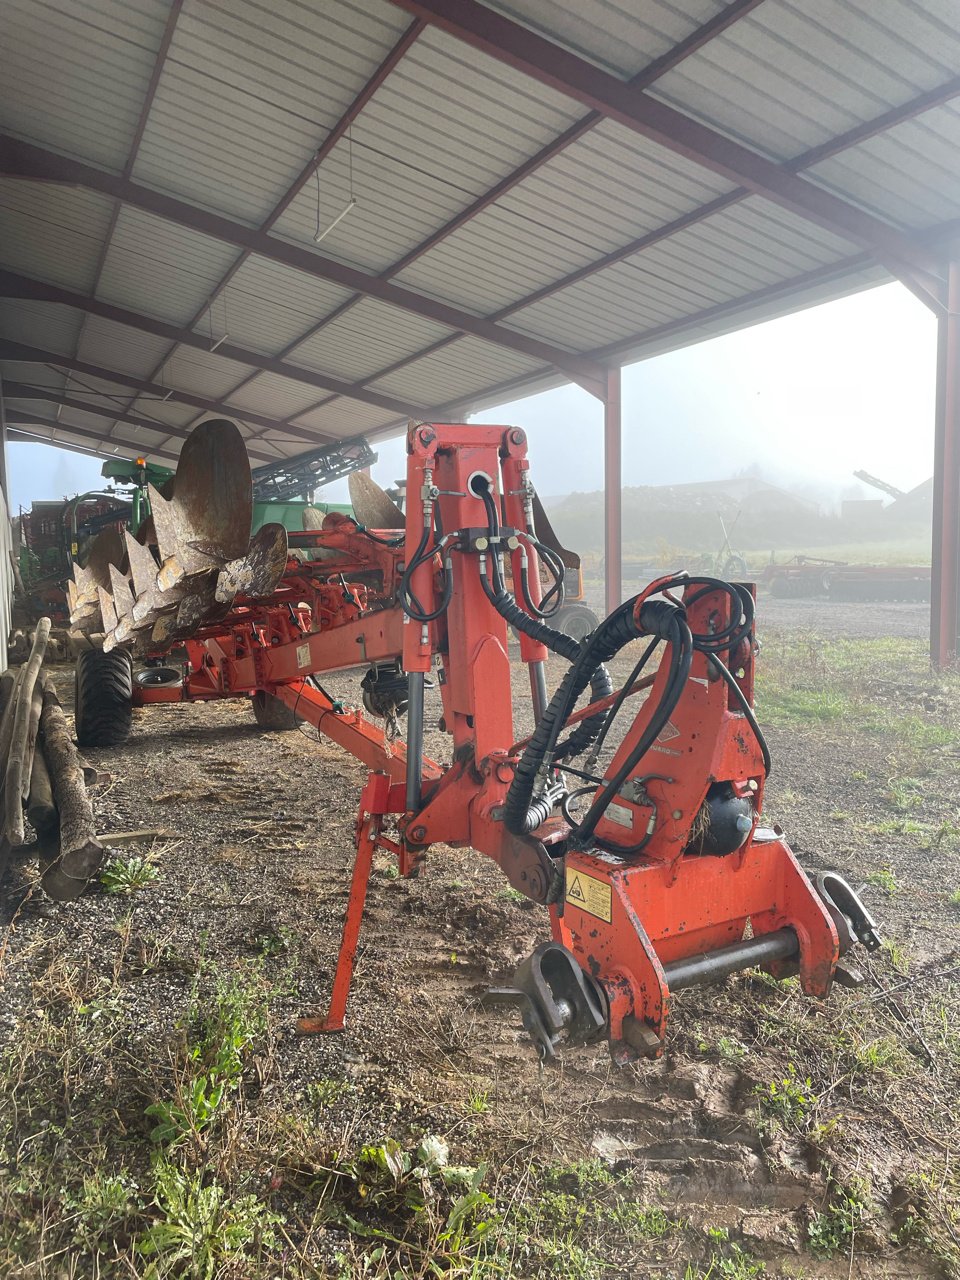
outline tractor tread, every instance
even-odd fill
[[[120,745],[128,739],[132,723],[132,668],[128,654],[122,650],[104,651],[97,649],[87,649],[78,654],[75,670],[75,721],[77,742],[82,747],[104,747]]]
[[[252,699],[253,710],[257,725],[262,729],[269,731],[281,731],[296,728],[298,723],[297,718],[288,706],[280,698],[260,690],[255,693]]]

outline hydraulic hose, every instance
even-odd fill
[[[594,702],[612,692],[612,683],[602,664],[612,658],[628,643],[641,634],[633,618],[633,600],[620,606],[579,646],[571,642],[578,651],[521,757],[505,801],[504,823],[513,834],[527,834],[541,824],[540,805],[531,803],[538,779],[563,753],[572,754],[570,747],[586,727],[590,725],[590,741],[594,741],[606,721],[606,711],[585,720],[564,744],[556,745],[560,733],[581,694],[590,684]],[[534,626],[538,625],[514,605],[518,613]]]
[[[497,590],[491,585],[483,562],[480,575],[484,591],[498,613],[512,626],[545,645],[549,649],[573,664],[581,662],[584,651],[579,642],[533,618],[520,607],[512,595],[502,586]],[[557,728],[549,743],[554,759],[577,755],[592,745],[605,723],[607,712],[601,712],[581,722],[563,743],[557,745],[556,740],[568,715],[569,709],[560,721],[550,721],[550,726]],[[602,663],[604,659],[597,659],[585,677],[576,697],[590,684],[592,702],[608,697],[613,688],[611,678]],[[538,734],[551,717],[549,706],[537,729]]]

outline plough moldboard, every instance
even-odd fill
[[[72,625],[90,645],[78,658],[77,729],[82,746],[119,741],[129,723],[129,655],[148,665],[131,687],[139,703],[249,696],[259,723],[270,728],[304,720],[367,764],[370,774],[359,803],[354,874],[330,1007],[325,1017],[303,1019],[302,1031],[342,1029],[374,850],[388,850],[405,876],[420,873],[430,846],[472,847],[496,861],[514,888],[548,909],[552,935],[490,999],[517,1005],[541,1057],[552,1058],[559,1042],[606,1038],[617,1062],[661,1054],[672,992],[756,965],[779,977],[796,973],[805,992],[823,997],[835,983],[858,981],[844,955],[855,942],[879,946],[874,924],[849,886],[838,875],[807,876],[780,834],[760,821],[770,756],[753,712],[754,594],[750,586],[680,572],[657,580],[578,641],[549,625],[564,602],[564,561],[540,536],[523,431],[511,427],[418,424],[410,428],[404,513],[366,476],[353,484],[354,516],[328,513],[319,527],[287,535],[279,525],[264,526],[251,541],[251,477],[241,435],[228,420],[203,423],[187,441],[167,493],[150,492],[154,516],[137,538],[103,535],[71,587]],[[452,763],[442,766],[424,756],[425,685],[436,674]],[[536,730],[518,742],[508,641],[517,634]],[[362,666],[361,711],[327,696],[315,675]],[[645,648],[624,686],[615,692],[605,665],[635,640]],[[563,667],[555,693],[548,698],[545,663],[552,653]],[[637,708],[625,728],[610,730],[625,708]]]
[[[233,422],[212,419],[200,425],[186,441],[175,474],[165,495],[149,485],[151,516],[136,536],[107,528],[94,542],[85,567],[74,567],[74,580],[68,587],[74,637],[102,637],[98,645],[107,652],[122,644],[140,656],[193,635],[201,625],[226,616],[238,594],[257,597],[270,596],[287,565],[287,537],[281,524],[266,525],[250,540],[253,506],[251,473],[242,435]]]

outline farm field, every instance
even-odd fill
[[[868,983],[819,1003],[753,972],[677,996],[664,1059],[617,1071],[602,1045],[568,1051],[556,1069],[541,1069],[514,1013],[481,1009],[477,998],[549,934],[545,911],[518,898],[491,862],[472,852],[434,848],[422,878],[407,882],[378,854],[345,1035],[298,1037],[295,1018],[321,1009],[329,989],[349,879],[361,767],[308,730],[262,733],[245,703],[153,707],[137,713],[126,746],[88,754],[109,777],[94,799],[102,832],[156,831],[145,842],[116,844],[100,882],[76,903],[52,907],[32,886],[33,866],[23,861],[3,885],[0,1032],[0,1275],[16,1280],[92,1277],[506,1277],[835,1280],[960,1276],[960,1178],[956,1147],[960,1080],[960,677],[931,677],[925,659],[923,605],[832,606],[764,599],[760,611],[762,649],[757,706],[774,757],[766,808],[808,869],[837,868],[864,892],[887,946],[861,963]],[[345,700],[357,699],[358,672],[323,680]],[[56,681],[66,704],[73,680],[64,666]],[[426,745],[442,759],[447,739],[435,732]],[[623,677],[634,658],[625,650],[613,672]]]

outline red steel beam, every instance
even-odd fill
[[[334,126],[293,183],[289,187],[260,226],[261,231],[266,232],[272,229],[299,193],[339,142],[347,133],[351,125],[425,29],[425,23],[414,20],[389,52]],[[185,327],[193,329],[252,254],[245,249],[238,256]],[[229,393],[234,394],[258,375],[254,374],[243,378]],[[175,348],[171,349],[150,376],[155,378]],[[279,352],[282,359],[303,339],[299,339]]]
[[[933,520],[931,589],[931,660],[938,670],[953,666],[957,663],[960,630],[960,262],[953,260],[949,262],[947,307],[939,319],[934,467]]]
[[[0,338],[0,361],[54,365],[63,369],[111,381],[157,398],[185,404],[203,411],[236,418],[269,431],[273,431],[306,439],[315,444],[324,443],[334,438],[255,413],[237,406],[195,395],[109,368],[82,361],[72,357]],[[130,410],[138,397],[134,396],[127,404],[126,411]],[[96,392],[103,395],[107,392]]]
[[[635,132],[877,255],[880,259],[937,281],[941,264],[923,246],[879,218],[800,177],[775,162],[644,93],[593,64],[475,0],[391,0],[402,9]]]
[[[204,336],[157,319],[51,284],[0,269],[0,297],[24,298],[61,304],[94,314],[121,324],[209,353],[209,342]],[[262,370],[374,405],[405,417],[422,418],[427,411],[424,407],[371,391],[354,392],[352,384],[290,364],[276,357],[267,356],[223,342],[217,349],[217,355],[254,366]]]
[[[550,283],[486,317],[497,322],[582,281],[611,266],[635,256],[646,249],[747,199],[753,193],[740,187],[690,211],[576,270]],[[944,105],[960,95],[960,77],[956,77],[940,86],[801,154],[784,165],[793,172],[800,172],[936,107]],[[354,385],[359,387],[372,383],[413,362],[444,348],[459,340],[459,335],[453,334],[438,340],[418,352],[394,362]],[[290,350],[323,328],[351,305],[352,299],[290,346]],[[336,398],[331,396],[311,405],[304,413],[311,412]],[[928,290],[922,290],[920,299],[930,306],[931,298]],[[388,270],[391,274],[401,268],[396,265]],[[428,248],[437,241],[423,242]],[[419,257],[419,247],[411,253]],[[907,277],[903,282],[912,287]]]
[[[167,18],[124,167],[122,171],[124,177],[130,178],[136,162],[143,136],[183,5],[183,0],[171,0]],[[95,295],[98,289],[119,216],[121,205],[119,201],[115,201],[96,265],[91,293]],[[79,356],[86,320],[84,315],[77,338],[74,354]]]
[[[528,177],[594,128],[604,118],[600,112],[590,112],[545,146],[381,273],[381,278],[392,278],[473,219]],[[631,79],[630,85],[639,89],[645,88],[759,5],[764,0],[733,0],[728,6]],[[360,301],[361,295],[354,295],[300,338],[297,343],[308,340],[325,327],[338,319]],[[366,381],[384,376],[382,372]]]
[[[331,282],[534,359],[541,360],[563,370],[569,378],[591,389],[601,385],[606,372],[584,357],[495,324],[430,297],[396,285],[303,246],[284,241],[235,220],[90,165],[0,133],[0,172],[16,177],[75,185],[118,199],[157,216],[294,269],[312,277]]]
[[[129,417],[124,414],[118,414],[116,408],[108,408],[75,400],[55,388],[42,387],[10,381],[4,381],[5,394],[15,399],[40,400],[93,415],[127,423],[165,436],[186,439],[190,434],[190,429],[157,421],[145,416]],[[249,449],[254,455],[268,461],[277,461],[277,455]]]
[[[57,430],[66,431],[82,438],[87,438],[102,446],[107,445],[115,445],[130,452],[132,456],[161,457],[177,462],[178,455],[161,448],[146,448],[142,445],[113,436],[105,437],[88,429],[16,410],[7,410],[6,417],[8,423],[15,423],[23,427],[34,426],[44,426]],[[70,442],[62,442],[47,436],[33,437],[35,443],[46,443],[56,447],[70,448]]]
[[[607,615],[620,605],[623,591],[622,572],[622,409],[620,368],[611,368],[608,373],[606,397],[604,403],[604,490],[605,606]]]

